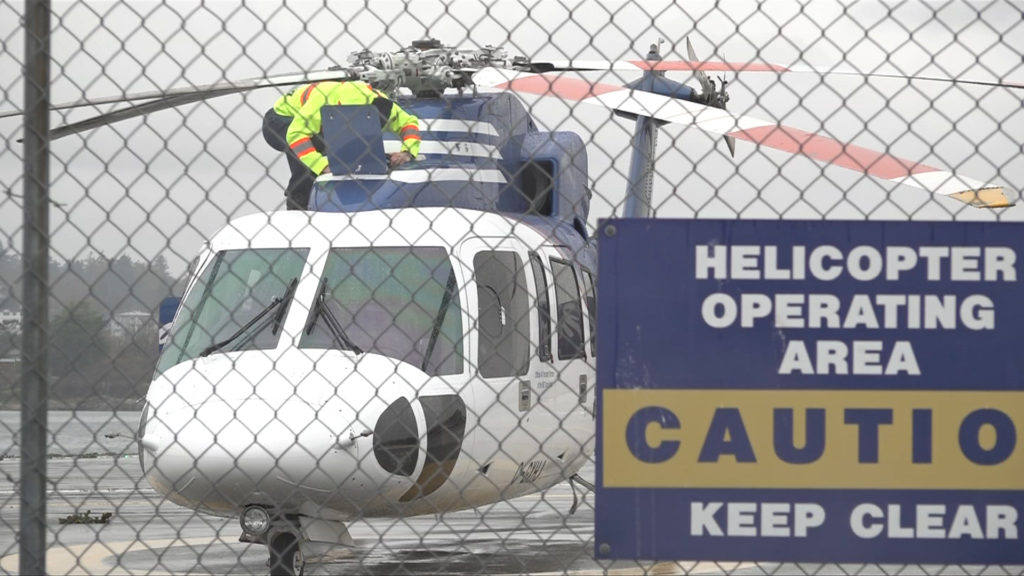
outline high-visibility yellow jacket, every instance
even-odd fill
[[[385,95],[364,82],[356,81],[325,81],[301,86],[277,100],[273,109],[278,115],[293,117],[286,134],[287,143],[304,164],[315,174],[320,174],[328,164],[328,158],[315,149],[311,137],[321,131],[321,108],[326,105],[369,105],[379,98],[389,101]],[[414,157],[418,154],[420,139],[417,117],[405,112],[396,102],[390,106],[390,115],[384,127],[398,136],[402,141],[402,150],[408,152]]]

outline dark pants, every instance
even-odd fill
[[[274,149],[285,153],[291,175],[285,191],[287,210],[307,210],[309,205],[311,190],[316,176],[312,172],[292,151],[288,145],[286,136],[288,128],[292,121],[292,117],[279,115],[272,108],[265,113],[262,130],[265,140]],[[312,140],[317,150],[322,152],[324,148],[321,138],[314,136]]]

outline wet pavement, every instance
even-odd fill
[[[46,569],[52,574],[266,573],[266,547],[238,542],[240,531],[237,520],[205,516],[165,501],[142,479],[136,455],[87,458],[54,458],[48,461],[48,475],[55,480],[47,505],[49,543]],[[567,515],[574,499],[568,483],[545,492],[474,510],[402,519],[377,519],[352,523],[349,528],[357,546],[353,549],[337,548],[322,562],[308,565],[306,574],[476,574],[594,572],[614,571],[644,572],[636,563],[602,566],[593,559],[593,495],[587,493],[575,515]],[[19,498],[12,480],[19,475],[19,459],[7,458],[0,465],[0,572],[17,572],[18,566],[16,538]],[[108,524],[59,524],[61,518],[88,511],[92,517],[107,512],[114,514]],[[585,477],[593,477],[592,466],[584,471]]]
[[[824,565],[812,564],[681,562],[598,562],[593,559],[593,495],[588,493],[573,516],[568,515],[574,497],[566,482],[545,492],[477,509],[442,515],[354,522],[349,528],[356,545],[354,549],[335,548],[328,557],[307,565],[306,574],[593,574],[843,574],[867,576],[879,574],[1023,574],[1023,567],[975,566]],[[51,574],[267,574],[265,546],[237,542],[240,531],[237,520],[200,515],[164,500],[142,479],[135,454],[86,458],[53,458],[48,461],[48,476],[55,480],[47,503],[48,535],[47,571]],[[19,497],[14,487],[21,462],[16,458],[0,459],[0,573],[18,572],[17,541]],[[94,517],[109,511],[113,516],[108,524],[59,524],[61,518],[88,511]],[[584,478],[594,478],[592,465],[581,471]]]

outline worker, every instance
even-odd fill
[[[279,98],[264,117],[263,134],[266,141],[276,150],[285,152],[291,174],[286,190],[286,202],[288,210],[305,210],[308,206],[312,185],[317,175],[330,173],[321,131],[321,108],[326,105],[372,105],[379,111],[382,127],[396,134],[402,141],[401,151],[388,154],[389,167],[394,168],[415,158],[419,150],[420,140],[418,119],[366,83],[359,81],[326,81],[300,86]]]

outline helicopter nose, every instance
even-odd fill
[[[263,500],[281,505],[300,499],[302,490],[310,486],[322,490],[330,476],[352,470],[360,465],[352,453],[338,449],[339,437],[344,437],[352,419],[337,413],[331,415],[330,425],[320,418],[312,405],[300,399],[290,399],[273,407],[261,398],[251,398],[240,401],[212,398],[193,405],[181,404],[153,408],[140,442],[145,476],[155,489],[180,505],[217,512],[232,512],[244,505]]]
[[[179,505],[232,514],[245,504],[262,503],[296,509],[307,503],[357,515],[388,510],[434,493],[450,478],[463,444],[466,424],[466,405],[460,395],[446,386],[426,386],[429,377],[412,367],[367,354],[359,359],[358,370],[341,370],[343,363],[332,356],[318,359],[307,373],[287,375],[273,382],[267,374],[258,386],[247,383],[254,379],[236,368],[244,363],[236,359],[234,370],[219,374],[216,380],[197,371],[177,376],[174,386],[153,386],[140,432],[140,455],[146,477],[154,488]],[[190,388],[191,383],[213,381],[217,386]]]

